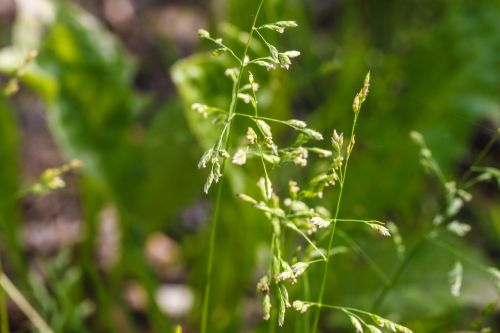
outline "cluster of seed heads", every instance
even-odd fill
[[[282,33],[288,28],[294,28],[298,25],[293,21],[280,21],[275,23],[254,27],[253,31],[269,49],[269,55],[250,59],[246,54],[241,58],[219,38],[213,38],[207,30],[200,30],[198,34],[202,38],[215,43],[218,47],[212,54],[217,55],[224,53],[230,54],[237,62],[238,67],[232,67],[225,70],[225,75],[231,79],[233,84],[233,96],[230,106],[226,109],[210,106],[200,103],[194,103],[191,108],[207,119],[211,119],[214,124],[222,124],[223,128],[216,143],[204,153],[198,165],[199,168],[205,168],[210,164],[210,171],[204,189],[206,194],[214,183],[219,181],[223,173],[225,161],[230,158],[234,165],[244,165],[248,159],[254,157],[260,159],[265,171],[264,184],[266,191],[266,199],[270,199],[273,191],[271,182],[266,171],[266,163],[272,167],[289,161],[304,168],[307,164],[310,151],[322,158],[331,157],[331,151],[322,149],[318,147],[306,147],[305,144],[312,140],[322,140],[323,136],[318,132],[308,127],[305,122],[297,119],[283,120],[262,117],[258,116],[258,107],[257,94],[259,86],[250,70],[252,66],[263,66],[269,70],[281,68],[288,69],[291,64],[291,59],[299,56],[300,52],[294,50],[281,52],[268,42],[261,31],[266,30],[276,31]],[[227,151],[228,143],[232,122],[235,117],[242,117],[249,118],[253,124],[246,131],[246,144],[237,148],[232,155]],[[271,123],[277,123],[291,128],[300,134],[295,143],[289,147],[280,149],[274,141]],[[238,113],[236,106],[238,100],[253,107],[254,114]],[[243,77],[247,77],[247,83],[242,82]]]
[[[65,187],[66,184],[62,177],[65,174],[73,170],[81,168],[82,164],[81,160],[74,159],[68,163],[61,166],[57,168],[50,168],[45,170],[41,175],[38,181],[29,187],[26,192],[31,194],[38,195],[44,195],[48,193]]]
[[[21,65],[15,70],[11,79],[7,83],[3,89],[4,94],[7,96],[11,96],[15,94],[19,91],[19,80],[25,75],[27,71],[29,66],[33,63],[38,55],[38,50],[30,50],[26,55]]]
[[[225,163],[229,159],[235,166],[244,166],[249,159],[256,158],[262,167],[263,174],[256,183],[261,195],[260,199],[248,194],[240,193],[237,197],[263,213],[272,227],[271,254],[268,269],[257,284],[257,291],[262,295],[262,308],[264,321],[270,319],[273,300],[277,300],[279,326],[283,325],[287,308],[293,307],[300,312],[305,312],[311,303],[296,301],[291,303],[287,287],[288,283],[295,284],[312,264],[328,261],[327,256],[328,251],[319,247],[317,241],[320,232],[329,230],[339,219],[332,217],[326,208],[310,203],[311,199],[322,199],[326,189],[344,181],[346,168],[344,164],[349,158],[355,144],[354,131],[345,145],[343,133],[333,131],[330,137],[331,145],[330,149],[310,144],[325,139],[321,133],[309,127],[306,122],[298,119],[280,120],[259,115],[258,91],[260,86],[251,70],[253,66],[261,66],[268,70],[289,69],[293,59],[299,56],[300,52],[294,50],[281,52],[267,41],[264,35],[265,30],[283,33],[286,29],[298,27],[294,21],[281,21],[252,28],[250,38],[255,34],[268,50],[267,55],[250,58],[246,49],[242,57],[225,44],[222,38],[213,38],[207,30],[199,30],[199,36],[214,43],[217,47],[212,54],[216,56],[225,53],[236,61],[238,67],[231,67],[225,70],[225,75],[231,80],[233,85],[231,102],[227,109],[203,104],[199,102],[192,105],[192,109],[214,124],[222,126],[218,139],[203,155],[197,167],[210,169],[204,190],[207,193],[213,184],[219,181],[223,175]],[[328,167],[301,186],[294,180],[289,180],[287,195],[283,198],[275,191],[268,171],[286,164],[293,164],[299,167],[306,167],[312,155],[328,161]],[[240,145],[231,150],[229,140],[234,118],[245,118],[252,123],[244,133],[240,133]],[[297,133],[294,143],[285,147],[280,147],[276,142],[273,132],[273,125],[286,126]],[[369,92],[370,76],[368,72],[360,91],[356,96],[352,106],[356,119]],[[285,233],[296,234],[300,251],[295,251],[293,257],[287,254],[284,247]],[[382,236],[390,236],[389,230],[381,221],[344,220],[362,222]],[[238,101],[250,105],[252,112],[239,112],[237,105]],[[355,315],[351,315],[356,328],[359,322]]]

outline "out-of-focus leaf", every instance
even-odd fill
[[[84,161],[84,172],[88,178],[88,183],[95,183],[100,185],[85,188],[89,190],[97,189],[100,193],[85,193],[85,197],[97,197],[101,200],[114,201],[118,207],[123,229],[126,253],[125,258],[130,254],[141,253],[144,239],[153,226],[140,211],[144,199],[142,193],[148,168],[142,147],[145,132],[137,117],[147,101],[143,96],[135,92],[133,87],[134,63],[114,37],[92,17],[77,6],[58,1],[53,22],[40,37],[37,69],[30,72],[24,79],[44,99],[50,128],[64,154],[69,157],[76,157]],[[119,268],[123,271],[131,271],[148,286],[149,295],[154,295],[154,277],[145,265],[137,272],[138,266],[132,261],[125,260]],[[166,326],[166,318],[160,314],[155,302],[151,302],[148,310],[154,326],[162,331]],[[110,302],[99,293],[102,309],[98,314],[102,320],[97,326],[109,323],[108,313]],[[94,222],[95,208],[104,203],[91,202],[90,212],[83,206],[84,214]],[[101,282],[95,280],[95,269],[87,265],[88,273],[95,283],[96,292],[100,293],[103,287]],[[85,247],[85,261],[92,255],[93,235],[89,235],[89,245]],[[107,290],[112,298],[120,286],[117,284]],[[176,177],[175,173],[171,173],[171,177]],[[167,185],[163,190],[169,190]]]
[[[204,53],[192,56],[179,61],[171,68],[171,75],[183,102],[186,117],[189,126],[200,142],[203,148],[206,149],[214,144],[215,140],[217,139],[222,127],[213,125],[209,120],[203,118],[203,116],[192,109],[191,105],[196,102],[211,106],[220,108],[224,110],[228,110],[230,100],[228,96],[231,92],[231,82],[230,78],[224,75],[225,68],[223,60]],[[226,63],[226,67],[230,65]]]
[[[111,194],[122,203],[133,203],[135,194],[133,182],[140,182],[140,165],[133,162],[138,160],[137,133],[132,125],[134,118],[139,111],[143,102],[139,95],[135,94],[131,86],[134,64],[114,38],[107,32],[90,16],[75,6],[67,4],[59,4],[54,21],[41,43],[40,55],[37,62],[42,71],[39,76],[31,72],[31,82],[35,82],[34,86],[42,95],[46,102],[49,122],[53,133],[66,155],[83,159],[87,171],[105,182]],[[43,88],[44,81],[54,86],[48,90]]]
[[[39,0],[35,1],[27,0],[16,0],[17,11],[16,19],[12,33],[12,45],[4,48],[0,51],[0,71],[13,71],[21,65],[28,51],[39,49],[44,30],[54,19],[56,7],[55,3],[49,0]]]
[[[162,225],[175,214],[179,214],[182,208],[191,201],[196,194],[201,194],[203,178],[196,166],[200,151],[193,136],[189,133],[182,108],[178,103],[170,103],[161,108],[158,114],[150,125],[144,138],[143,147],[144,162],[146,166],[143,186],[139,189],[142,195],[139,199],[141,204],[140,209],[142,215],[158,225]]]

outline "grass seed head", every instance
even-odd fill
[[[383,225],[376,223],[370,223],[370,227],[374,230],[379,234],[386,237],[390,237],[391,235],[389,229]]]
[[[319,216],[315,216],[310,219],[310,222],[320,228],[325,228],[329,226],[331,222],[328,220],[326,220]]]
[[[305,313],[311,305],[307,303],[305,303],[299,300],[295,300],[292,305],[295,310],[301,313]]]
[[[250,127],[249,126],[246,134],[246,138],[250,144],[255,144],[257,141],[257,135],[255,131]]]
[[[363,333],[363,327],[361,323],[355,316],[351,315],[349,315],[349,318],[351,322],[355,329],[355,332],[358,333]]]
[[[270,298],[269,294],[266,294],[263,299],[262,305],[263,309],[263,320],[267,321],[268,320],[270,319],[271,313],[271,307],[272,307]]]
[[[198,32],[198,34],[199,38],[206,39],[210,38],[210,33],[207,31],[203,29],[199,29]]]

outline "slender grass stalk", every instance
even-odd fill
[[[203,308],[201,326],[201,332],[203,333],[207,332],[207,327],[209,302],[210,298],[211,286],[213,267],[213,260],[217,227],[217,223],[219,214],[221,197],[224,178],[222,178],[217,190],[216,199],[212,222],[212,227],[210,233],[209,253],[208,255],[206,284],[205,285],[203,304]]]
[[[476,260],[465,255],[462,252],[451,245],[445,242],[443,242],[437,239],[429,239],[429,243],[430,243],[445,250],[454,256],[465,262],[471,266],[484,273],[490,274],[490,272],[487,267],[483,265],[478,263]]]
[[[327,262],[327,259],[323,253],[320,250],[308,236],[302,231],[294,225],[292,224],[287,224],[287,228],[288,227],[299,234],[300,235],[306,240],[309,245],[310,246],[322,257],[323,261]]]
[[[337,230],[337,234],[342,238],[343,238],[346,243],[363,257],[373,271],[374,271],[381,281],[385,284],[389,283],[389,279],[383,271],[369,255],[346,233],[341,230]]]
[[[385,299],[388,293],[390,292],[397,282],[405,269],[409,264],[414,257],[422,247],[426,240],[429,232],[425,232],[417,241],[404,258],[398,265],[389,279],[388,283],[385,284],[382,290],[373,303],[371,308],[372,312],[377,312],[380,306]]]
[[[29,303],[14,285],[3,272],[0,276],[0,285],[19,308],[26,316],[37,329],[42,333],[54,333],[54,332],[38,313]]]
[[[465,183],[465,182],[472,172],[474,168],[475,167],[484,159],[489,151],[493,146],[497,139],[500,135],[500,128],[498,128],[495,134],[491,138],[475,159],[471,166],[470,166],[464,174],[461,179],[461,182]]]
[[[3,288],[0,288],[0,317],[1,333],[9,333],[9,323],[7,309],[7,301],[6,296],[3,290]],[[0,276],[3,276],[4,272],[3,271],[3,267],[1,257],[0,258]]]
[[[209,308],[211,287],[213,268],[213,261],[217,226],[219,218],[220,204],[224,179],[223,175],[218,187],[214,212],[212,219],[210,237],[209,249],[207,267],[207,275],[205,285],[202,314],[201,327],[201,333],[206,333],[208,325],[208,312]],[[243,60],[246,58],[258,17],[263,4],[265,0],[261,0],[256,12],[249,35],[249,37],[244,49],[243,55],[239,62],[239,71],[237,79],[233,86],[232,95],[227,121],[228,131],[224,144],[224,150],[228,147],[231,134],[231,127],[238,100],[238,94],[245,65]],[[225,161],[224,159],[221,169],[221,173],[224,174]]]
[[[339,306],[327,304],[320,303],[314,302],[303,302],[309,305],[314,306],[321,308],[325,308],[343,311],[347,311],[354,312],[370,316],[370,315],[374,314],[373,313],[355,308],[349,307]]]
[[[382,332],[376,326],[387,329],[388,331],[406,333],[413,333],[410,329],[404,326],[370,312],[362,310],[356,308],[332,305],[314,302],[295,301],[293,306],[298,311],[304,313],[310,307],[324,308],[336,310],[343,313],[348,316],[356,332],[366,332],[363,327],[367,328],[369,332]],[[373,324],[369,324],[366,320],[370,320]]]
[[[328,270],[330,261],[331,253],[333,249],[333,239],[334,239],[337,221],[341,205],[343,192],[344,187],[347,173],[347,169],[350,156],[350,151],[346,156],[346,160],[344,166],[343,171],[341,172],[339,193],[332,225],[329,237],[329,240],[323,274],[317,303],[321,304],[323,300],[326,283],[328,275]],[[316,312],[314,316],[313,324],[311,332],[315,333],[318,332],[318,328],[320,315],[321,311],[321,307],[319,307]],[[353,123],[351,130],[350,141],[348,147],[353,145],[354,135],[359,113],[359,111],[355,113]]]

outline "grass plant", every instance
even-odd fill
[[[381,332],[381,327],[396,332],[412,332],[409,328],[381,317],[376,314],[385,298],[398,282],[401,275],[426,240],[435,239],[438,231],[448,230],[462,237],[471,228],[467,225],[454,220],[464,203],[472,198],[466,189],[478,182],[499,177],[495,168],[477,168],[478,159],[460,183],[447,181],[420,133],[412,132],[411,137],[420,147],[421,164],[438,178],[446,195],[446,204],[442,213],[436,215],[434,221],[410,250],[406,252],[396,225],[376,220],[360,220],[341,217],[343,192],[346,185],[349,161],[355,147],[357,127],[362,106],[368,96],[370,84],[370,72],[366,75],[363,85],[355,97],[352,106],[353,116],[352,127],[344,145],[344,134],[334,130],[330,136],[331,148],[326,150],[320,143],[324,136],[299,119],[279,119],[262,115],[259,109],[259,83],[252,72],[253,67],[265,67],[268,71],[284,69],[288,71],[293,59],[300,55],[299,51],[279,51],[279,47],[268,42],[267,33],[283,33],[288,29],[297,27],[296,21],[280,21],[258,25],[259,14],[264,0],[259,4],[241,57],[221,39],[214,37],[206,30],[199,30],[199,37],[215,44],[214,56],[225,54],[235,62],[236,67],[227,68],[225,73],[232,82],[230,103],[227,109],[205,104],[201,101],[193,104],[192,109],[221,129],[218,140],[201,157],[198,168],[210,168],[204,189],[207,194],[214,183],[218,183],[210,234],[205,291],[203,301],[201,333],[208,332],[209,322],[211,282],[213,278],[215,240],[220,212],[225,168],[228,159],[236,167],[245,165],[249,159],[255,158],[261,166],[262,176],[256,182],[261,197],[240,193],[236,197],[264,214],[271,227],[268,268],[257,284],[257,291],[261,295],[263,319],[270,321],[271,331],[276,322],[280,326],[284,325],[287,309],[291,307],[303,314],[311,307],[315,308],[312,323],[307,315],[304,331],[318,333],[322,309],[332,309],[344,313],[350,320],[356,332]],[[382,289],[373,302],[371,312],[324,303],[324,296],[335,248],[335,236],[340,237],[365,258],[382,282]],[[344,231],[337,232],[337,223],[355,223],[369,227],[381,236],[391,236],[391,229],[396,235],[395,241],[402,258],[388,277],[372,258]],[[269,171],[293,165],[303,168],[307,167],[310,154],[329,161],[329,167],[306,183],[300,185],[292,179],[288,180],[288,193],[281,193],[282,184],[274,185]],[[297,134],[295,141],[289,146],[279,146],[273,134],[275,126],[286,126]],[[311,206],[312,201],[321,200],[328,186],[337,190],[337,199],[333,214],[321,206]],[[315,300],[310,301],[312,294],[307,269],[312,265],[324,265]],[[453,295],[459,295],[463,277],[463,266],[458,260],[450,274],[451,291]],[[297,283],[304,276],[304,296],[310,300],[290,300],[289,285]],[[254,37],[269,54],[250,54],[249,47]],[[250,123],[245,133],[234,133],[233,125],[237,118]],[[301,251],[289,251],[290,237],[296,240],[291,242],[301,244]],[[230,135],[237,136],[239,145],[234,148]],[[250,106],[251,112],[239,107],[239,101]],[[493,268],[484,268],[486,272],[492,272]],[[491,148],[491,141],[485,149]],[[475,178],[467,179],[473,173]]]
[[[191,157],[184,157],[183,164],[172,163],[194,140],[177,139],[178,125],[184,126],[178,101],[169,103],[149,131],[149,117],[141,117],[149,101],[134,86],[135,65],[109,35],[78,8],[60,7],[47,24],[47,38],[40,39],[42,57],[26,81],[45,101],[55,140],[67,156],[81,156],[90,162],[81,186],[81,217],[89,225],[82,253],[63,250],[48,263],[35,257],[25,275],[14,271],[14,255],[24,255],[21,243],[15,248],[7,244],[19,231],[5,217],[1,246],[7,252],[0,257],[0,333],[12,332],[7,303],[12,302],[25,316],[34,330],[46,333],[69,331],[117,331],[131,323],[130,330],[188,332],[240,331],[314,333],[329,331],[330,327],[362,333],[443,331],[423,315],[413,322],[413,309],[418,307],[402,298],[406,274],[425,260],[423,251],[430,248],[449,262],[440,273],[449,298],[442,302],[448,320],[456,320],[454,304],[463,305],[468,314],[480,309],[476,303],[466,302],[466,287],[471,282],[469,269],[494,285],[481,285],[481,291],[497,289],[496,300],[489,304],[482,300],[480,317],[467,327],[457,327],[474,315],[445,327],[477,333],[492,332],[488,317],[496,310],[500,293],[500,269],[466,251],[464,240],[476,226],[468,207],[476,198],[475,188],[491,182],[500,187],[500,169],[485,162],[497,146],[500,129],[496,129],[488,142],[462,174],[455,178],[440,160],[444,149],[432,149],[434,142],[415,130],[409,136],[417,146],[421,166],[429,176],[430,191],[421,201],[433,209],[414,219],[425,224],[411,233],[406,222],[378,217],[363,219],[350,205],[353,197],[370,200],[353,191],[367,177],[356,169],[361,159],[353,159],[357,137],[379,129],[364,119],[374,106],[387,106],[380,96],[393,96],[398,105],[414,108],[413,102],[430,92],[424,89],[404,101],[405,76],[419,77],[420,58],[429,57],[432,38],[426,34],[421,38],[425,47],[408,63],[387,58],[388,50],[373,48],[369,54],[358,45],[337,64],[337,56],[312,74],[313,60],[306,65],[296,84],[284,85],[286,70],[295,75],[295,63],[301,61],[301,51],[282,47],[280,36],[300,27],[295,20],[275,20],[279,2],[260,0],[253,2],[228,1],[228,6],[254,11],[247,32],[229,24],[219,25],[223,39],[201,28],[197,36],[214,46],[211,57],[200,53],[173,67],[172,76],[187,106],[189,125],[202,118],[205,123],[193,130],[203,144],[209,143],[196,166],[207,174],[202,191],[214,199],[205,251],[194,250],[199,246],[180,225],[166,225],[196,194],[200,182],[190,174],[175,180],[179,165],[195,165]],[[159,234],[172,249],[182,248],[182,256],[202,252],[204,269],[200,307],[176,317],[161,311],[157,297],[160,283],[187,283],[199,272],[172,255],[172,263],[155,253],[155,260],[143,260],[150,234]],[[287,104],[295,111],[296,99],[312,108],[330,110],[332,105],[321,100],[340,97],[326,88],[304,88],[310,82],[316,84],[342,67],[350,70],[366,62],[373,72],[352,76],[356,86],[334,107],[348,115],[345,133],[339,128],[319,131],[304,120],[302,110],[293,116],[276,116],[271,100],[289,87],[292,93],[276,97],[276,104]],[[17,205],[27,196],[44,196],[65,187],[64,175],[83,166],[77,159],[44,171],[35,183],[19,191],[15,172],[4,172],[12,193],[2,193],[1,210]],[[99,214],[110,204],[116,207],[122,241],[116,256],[126,258],[107,271],[95,264]],[[249,211],[259,227],[252,226],[252,248],[219,260],[217,254],[245,238],[220,243],[220,230],[240,226],[221,226],[222,218]],[[225,282],[236,277],[249,285],[235,283],[242,298],[231,300],[238,310],[218,307],[216,280],[223,270]],[[0,91],[7,99],[19,92],[23,78],[38,55],[30,50]],[[371,273],[357,299],[333,293],[357,269]],[[470,73],[448,77],[448,66],[443,66],[440,83],[454,82],[459,89]],[[371,76],[380,77],[386,62],[397,69],[395,76],[371,82]],[[346,266],[339,254],[357,255],[364,267]],[[194,76],[208,73],[199,86],[181,75],[192,69]],[[476,20],[456,23],[459,31],[481,25]],[[246,273],[228,273],[244,256]],[[406,30],[402,40],[421,34],[423,19],[415,30]],[[473,69],[462,66],[472,73],[490,62],[482,55]],[[133,302],[125,295],[131,285],[138,288]],[[385,240],[394,252],[380,257]],[[311,123],[341,119],[324,115],[315,119]],[[401,121],[387,118],[387,129],[395,128]],[[3,153],[1,146],[0,153],[12,161],[18,150]],[[10,127],[3,135],[15,146]],[[412,43],[393,43],[413,52]],[[370,86],[387,85],[369,96]],[[450,59],[460,64],[459,58],[450,47]],[[304,9],[288,2],[290,13]],[[332,48],[317,48],[313,52],[331,53]],[[442,13],[454,22],[454,10]],[[430,110],[425,121],[437,120]],[[229,317],[244,311],[245,319]],[[362,148],[379,144],[378,137]],[[361,34],[355,34],[358,44],[363,45]],[[159,156],[178,143],[180,147]],[[167,183],[176,191],[160,188]],[[367,98],[379,100],[367,106]],[[475,98],[467,97],[467,103],[474,104]],[[357,57],[369,60],[349,62]],[[361,238],[357,231],[370,233]],[[436,105],[446,104],[436,97]],[[261,252],[258,242],[266,242]],[[135,162],[144,156],[144,164]],[[406,214],[419,213],[414,208]]]
[[[225,44],[222,39],[212,37],[208,31],[200,30],[198,35],[218,46],[213,55],[228,54],[236,63],[237,67],[228,68],[225,73],[233,82],[231,101],[227,110],[197,102],[192,105],[192,109],[222,128],[217,142],[202,155],[198,168],[211,167],[204,189],[207,194],[214,182],[219,183],[216,196],[209,243],[206,283],[203,302],[201,332],[207,332],[211,284],[214,261],[213,257],[216,233],[219,216],[223,177],[226,162],[229,158],[235,166],[243,166],[251,157],[259,160],[262,167],[262,177],[256,182],[261,194],[261,200],[240,192],[237,197],[263,213],[270,223],[272,229],[269,266],[265,275],[260,279],[257,288],[262,298],[263,319],[274,322],[272,308],[278,308],[277,319],[278,326],[283,326],[287,308],[292,306],[287,285],[296,283],[310,265],[324,263],[324,269],[316,303],[296,301],[294,306],[300,313],[310,306],[318,307],[310,331],[317,332],[321,308],[328,307],[322,303],[327,279],[330,260],[334,250],[333,242],[337,223],[360,222],[383,236],[391,236],[384,222],[373,220],[339,219],[339,215],[349,160],[355,144],[355,132],[362,105],[368,95],[371,73],[367,74],[361,89],[354,99],[352,107],[354,117],[348,141],[344,146],[344,135],[335,130],[331,136],[331,149],[310,144],[324,139],[323,135],[298,119],[283,120],[260,115],[258,93],[259,85],[251,70],[253,66],[263,67],[268,70],[289,69],[293,59],[301,54],[295,50],[280,52],[277,46],[270,44],[264,32],[284,33],[286,29],[298,27],[295,21],[280,21],[257,26],[258,16],[264,1],[261,1],[255,15],[242,56]],[[268,170],[291,164],[306,168],[310,154],[329,161],[329,168],[313,178],[301,189],[296,181],[288,180],[288,196],[282,199],[275,190]],[[325,188],[338,186],[337,203],[333,218],[323,206],[310,207],[306,201],[323,198]],[[238,135],[245,137],[245,144],[231,150],[230,140],[234,118],[247,118],[251,123],[246,132]],[[294,143],[286,147],[279,147],[275,142],[272,131],[275,125],[285,126],[298,133]],[[305,244],[304,252],[290,257],[285,248],[285,239],[289,231]],[[255,34],[268,51],[268,55],[257,55],[252,59],[247,51]],[[347,314],[356,328],[360,325],[370,327],[352,309],[336,307]],[[253,113],[238,112],[238,99],[250,105]],[[328,243],[326,250],[321,248],[317,240],[322,233],[326,233]],[[398,325],[402,332],[409,332],[408,328]],[[246,81],[242,87],[243,77]]]

